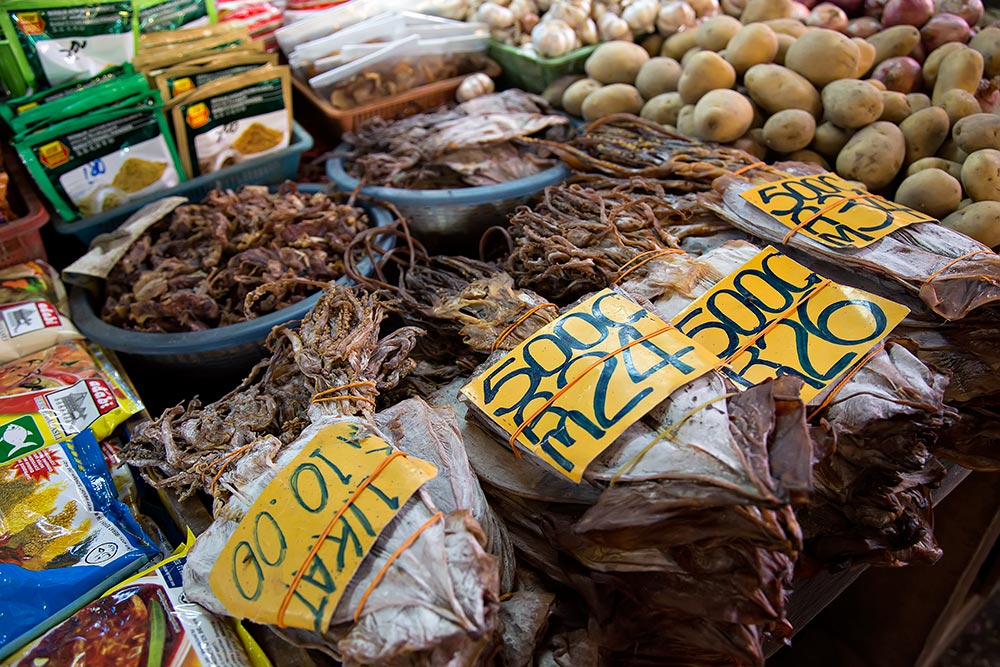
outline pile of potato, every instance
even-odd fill
[[[1000,245],[1000,115],[991,112],[1000,103],[1000,28],[988,27],[966,36],[967,41],[947,42],[923,54],[918,50],[928,43],[915,25],[894,25],[863,38],[813,26],[786,15],[773,16],[759,7],[781,13],[781,0],[766,3],[750,0],[753,22],[718,14],[657,44],[619,41],[601,44],[586,62],[586,76],[560,78],[543,94],[568,112],[590,121],[618,112],[635,113],[702,140],[732,144],[768,161],[791,159],[819,164],[878,193],[933,216],[991,246]]]

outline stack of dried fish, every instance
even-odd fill
[[[413,189],[436,189],[491,185],[529,176],[557,165],[558,160],[542,155],[540,150],[517,140],[535,135],[547,137],[558,143],[574,133],[566,117],[552,113],[544,99],[518,90],[509,90],[472,99],[457,106],[390,121],[375,117],[362,124],[354,133],[345,135],[345,141],[352,145],[347,171],[366,184]]]
[[[317,289],[306,283],[283,280],[296,277],[324,281],[335,280],[344,274],[344,251],[355,235],[371,225],[366,214],[344,195],[299,192],[290,183],[273,195],[263,186],[245,186],[237,191],[212,190],[201,203],[180,206],[138,238],[107,278],[107,297],[101,317],[111,325],[146,332],[196,331],[239,322],[295,303]],[[261,285],[273,286],[248,309],[245,299],[247,295]]]

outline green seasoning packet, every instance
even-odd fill
[[[189,178],[216,171],[225,167],[265,155],[289,145],[292,128],[290,72],[287,66],[275,67],[266,66],[204,85],[171,101],[172,116],[182,162]]]
[[[177,96],[217,80],[252,70],[267,65],[277,65],[277,53],[268,53],[239,52],[201,58],[172,67],[155,77],[157,87],[165,102]]]
[[[176,151],[160,105],[159,94],[154,90],[123,100],[114,106],[60,122],[41,131],[19,135],[14,141],[14,146],[37,183],[58,214],[68,221],[94,214],[177,185],[183,179]]]
[[[136,44],[132,0],[9,0],[2,3],[0,26],[10,42],[16,58],[27,65],[33,79],[27,83],[37,90],[94,77],[108,68],[124,64],[134,57]]]
[[[218,19],[214,0],[136,0],[139,32],[144,33],[167,31],[217,23]]]
[[[129,63],[120,66],[111,68],[85,81],[71,82],[33,94],[8,100],[0,104],[0,115],[12,128],[14,120],[24,113],[40,108],[47,104],[61,100],[83,90],[88,90],[119,78],[133,73],[133,69]],[[15,133],[20,131],[15,128]]]

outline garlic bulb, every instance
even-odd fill
[[[512,0],[507,7],[514,14],[515,20],[519,21],[529,14],[537,14],[538,12],[537,4],[532,0]]]
[[[747,3],[747,0],[720,0],[721,8],[727,14],[739,18],[741,15]]]
[[[565,54],[579,46],[579,40],[573,28],[563,21],[558,19],[547,19],[539,23],[532,31],[532,43],[541,57],[557,57]]]
[[[626,21],[618,16],[608,12],[598,20],[597,25],[600,38],[603,41],[632,40],[632,33]]]
[[[688,3],[694,10],[698,18],[706,18],[717,15],[722,12],[721,11],[719,0],[688,0]]]
[[[621,18],[625,20],[634,34],[645,34],[653,31],[655,22],[660,8],[658,0],[636,0],[622,11]]]
[[[593,19],[588,19],[585,24],[576,31],[579,38],[583,45],[590,45],[598,43],[599,37],[596,24]]]
[[[491,29],[504,29],[513,26],[515,22],[515,17],[511,10],[494,2],[487,2],[480,6],[475,13],[475,20],[489,25]]]
[[[552,4],[552,0],[537,0],[538,8],[540,13],[547,12],[550,8]]]
[[[530,34],[536,25],[537,26],[540,21],[540,17],[535,13],[529,13],[520,18],[520,27],[523,32],[528,34],[524,36],[530,41]]]
[[[547,21],[551,19],[560,20],[564,22],[573,28],[577,28],[581,26],[590,18],[591,4],[589,0],[555,0],[550,9],[543,18],[543,22]]]
[[[481,72],[467,76],[460,84],[456,92],[456,101],[462,102],[491,93],[495,90],[495,85],[493,81],[487,74]]]
[[[685,28],[695,26],[697,18],[694,10],[687,2],[681,1],[674,1],[663,5],[658,14],[656,21],[657,30],[664,36],[669,36]]]

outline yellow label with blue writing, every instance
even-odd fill
[[[724,371],[739,387],[746,388],[777,375],[794,375],[803,378],[802,398],[807,402],[850,369],[902,321],[910,310],[897,303],[863,291],[833,283],[780,253],[772,247],[767,247],[671,319],[676,328],[729,364]]]
[[[741,197],[791,230],[805,223],[795,234],[805,236],[826,246],[835,248],[864,247],[910,224],[936,220],[927,215],[891,201],[879,198],[847,199],[852,196],[869,194],[865,189],[852,184],[832,173],[788,178],[743,191]]]
[[[462,393],[508,434],[518,433],[516,441],[572,481],[580,482],[587,466],[631,425],[678,388],[720,364],[718,359],[710,352],[619,292],[607,288],[537,331],[462,389]]]
[[[362,437],[358,424],[340,423],[321,430],[295,458],[271,481],[236,528],[210,572],[209,582],[213,592],[233,616],[261,623],[325,632],[344,592],[381,533],[407,501],[425,483],[437,475],[435,465],[417,458],[399,456],[385,441],[373,436]]]

